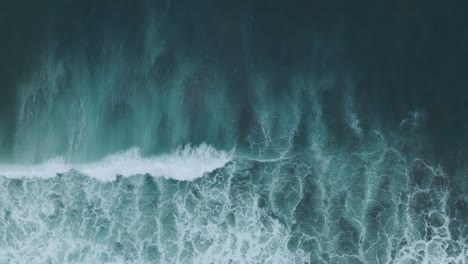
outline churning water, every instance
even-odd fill
[[[44,1],[6,4],[2,19],[0,120],[0,263],[373,263],[468,263],[468,108],[467,81],[468,42],[466,14],[467,5],[424,2],[419,5],[407,2],[350,4],[276,1],[192,1],[176,0],[154,1]]]

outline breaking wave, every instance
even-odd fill
[[[131,176],[141,174],[149,174],[156,177],[164,177],[179,180],[193,180],[200,177],[205,173],[210,172],[225,165],[232,157],[232,153],[217,150],[211,146],[206,144],[202,144],[196,147],[193,147],[189,145],[179,148],[171,154],[154,157],[143,157],[138,148],[134,148],[106,157],[102,161],[88,164],[71,164],[66,162],[64,158],[56,158],[38,165],[0,165],[0,175],[9,178],[48,178],[63,174],[73,170],[79,171],[79,172],[102,181],[106,181],[115,180],[116,176]]]

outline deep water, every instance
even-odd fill
[[[468,263],[468,15],[468,5],[462,1],[443,3],[435,1],[365,1],[359,4],[341,1],[215,1],[211,0],[119,1],[46,1],[3,2],[0,12],[0,198],[0,263],[457,263]]]

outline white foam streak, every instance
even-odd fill
[[[117,175],[129,176],[147,173],[156,177],[164,177],[179,180],[186,180],[190,181],[200,177],[207,173],[224,166],[232,158],[232,154],[224,151],[219,151],[212,147],[206,144],[202,144],[194,148],[189,145],[180,148],[171,154],[154,157],[142,157],[139,149],[135,148],[109,156],[98,162],[87,164],[69,164],[62,158],[56,158],[39,165],[0,165],[0,175],[9,178],[48,178],[56,176],[59,173],[66,173],[72,170],[77,170],[84,174],[102,181],[111,181],[115,179]]]

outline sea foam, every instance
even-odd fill
[[[133,148],[105,157],[102,161],[84,164],[73,164],[66,162],[63,157],[55,158],[41,164],[35,165],[14,165],[8,164],[0,165],[0,175],[9,178],[49,178],[57,175],[66,173],[72,170],[77,170],[82,173],[102,181],[109,181],[114,180],[116,176],[121,175],[125,177],[140,174],[148,174],[157,177],[173,178],[171,179],[190,181],[200,177],[207,173],[223,166],[232,159],[232,152],[220,151],[209,145],[204,143],[200,145],[193,147],[189,145],[176,149],[173,153],[158,156],[148,157],[143,157],[139,148]]]

